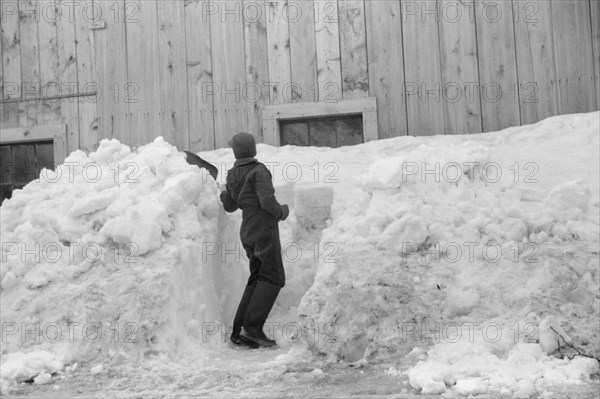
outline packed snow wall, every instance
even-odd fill
[[[235,242],[237,234],[235,222],[224,214],[219,202],[217,185],[208,174],[187,163],[184,155],[160,138],[134,152],[114,140],[103,140],[96,151],[88,155],[78,151],[71,154],[55,172],[44,170],[39,179],[18,192],[1,206],[2,263],[1,268],[2,378],[4,382],[35,377],[42,370],[51,371],[74,362],[87,362],[117,355],[132,360],[160,352],[174,357],[192,355],[201,358],[205,350],[221,344],[223,340],[203,341],[203,334],[213,330],[232,314],[232,297],[237,297],[243,288],[245,269],[235,258],[221,262],[219,242]]]
[[[266,324],[281,346],[306,346],[318,357],[359,364],[401,357],[415,366],[403,370],[422,393],[440,393],[451,387],[458,394],[507,389],[525,376],[530,379],[508,394],[527,394],[544,373],[576,380],[597,371],[595,360],[578,357],[571,361],[547,356],[572,344],[590,356],[598,356],[598,287],[599,185],[598,145],[599,113],[555,117],[534,125],[492,133],[463,136],[403,137],[337,149],[258,146],[258,158],[271,169],[279,202],[290,204],[291,215],[280,227],[287,281]],[[247,276],[247,261],[239,243],[240,212],[226,215],[219,204],[217,187],[210,177],[188,164],[176,149],[160,139],[134,152],[115,141],[104,141],[93,154],[72,153],[59,176],[48,172],[1,207],[3,254],[1,271],[2,373],[5,380],[34,378],[42,369],[50,372],[72,363],[108,358],[123,362],[162,352],[176,360],[181,356],[208,359],[212,350],[221,350]],[[234,160],[230,148],[199,154],[219,166],[221,179]],[[478,369],[471,364],[481,364],[486,373],[498,375],[502,381],[476,381]]]
[[[314,353],[359,364],[397,358],[418,364],[407,371],[412,386],[425,394],[442,393],[453,387],[451,393],[465,395],[494,391],[512,395],[540,394],[543,383],[578,382],[597,372],[600,353],[599,238],[599,113],[552,118],[534,125],[489,134],[425,139],[396,139],[363,145],[361,157],[369,162],[356,177],[357,184],[336,189],[329,224],[323,232],[322,242],[334,242],[341,248],[339,261],[318,267],[314,284],[303,298],[298,311],[310,338],[315,328],[321,329],[320,340],[305,340]],[[321,332],[324,325],[329,325],[333,334]]]

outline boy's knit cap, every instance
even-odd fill
[[[228,141],[228,143],[232,148],[236,159],[251,158],[256,156],[256,145],[254,137],[250,134],[245,132],[240,132],[233,136],[231,140]]]

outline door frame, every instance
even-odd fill
[[[54,166],[62,164],[67,156],[67,145],[66,141],[67,131],[67,125],[63,124],[61,125],[45,125],[30,127],[8,128],[4,128],[0,130],[0,144],[12,144],[27,143],[39,141],[53,141],[54,155]]]

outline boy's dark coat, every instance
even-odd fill
[[[240,238],[250,261],[250,277],[248,281],[248,285],[254,286],[257,281],[264,281],[282,288],[285,284],[285,276],[281,254],[281,247],[278,226],[278,221],[282,215],[282,207],[276,200],[271,174],[265,165],[252,158],[238,159],[232,169],[228,171],[226,187],[227,191],[222,192],[220,198],[227,212],[232,212],[242,208],[242,223],[240,231]]]

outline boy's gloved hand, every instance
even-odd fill
[[[289,208],[287,204],[283,204],[281,207],[281,214],[279,218],[279,221],[283,221],[286,220],[289,215]]]

